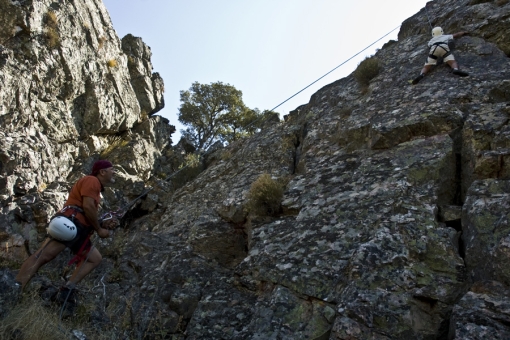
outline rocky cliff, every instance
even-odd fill
[[[9,293],[18,264],[41,244],[48,219],[61,205],[71,182],[85,172],[93,160],[106,156],[117,164],[120,182],[106,192],[105,201],[112,206],[130,200],[150,185],[155,188],[133,210],[111,239],[93,241],[105,258],[101,266],[80,285],[79,324],[65,324],[90,338],[139,339],[504,339],[510,338],[510,214],[510,63],[510,5],[509,1],[437,0],[403,23],[397,41],[391,41],[375,54],[382,67],[367,89],[361,89],[352,75],[324,87],[280,123],[269,123],[258,134],[207,154],[199,167],[173,176],[180,162],[178,155],[192,150],[184,145],[170,147],[172,128],[165,119],[152,115],[163,106],[161,77],[151,73],[150,49],[135,37],[117,38],[101,2],[2,1],[0,7],[1,148],[0,169],[2,204],[0,235],[3,266],[0,284],[0,316],[6,321],[14,307],[14,297]],[[441,64],[415,87],[407,83],[418,74],[426,57],[430,28],[427,17],[450,33],[463,30],[471,33],[455,41],[453,54],[470,77],[458,78]],[[250,186],[264,172],[287,185],[278,214],[258,216],[247,209]],[[63,253],[34,279],[30,288],[35,300],[48,305],[69,254]]]

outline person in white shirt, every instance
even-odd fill
[[[437,59],[442,58],[453,70],[453,74],[464,77],[469,74],[460,70],[456,61],[448,45],[449,42],[464,35],[468,34],[468,32],[460,32],[450,35],[445,35],[441,27],[436,27],[432,29],[432,38],[428,44],[430,48],[428,59],[421,71],[420,75],[411,82],[415,86],[430,70],[432,66],[437,65]]]

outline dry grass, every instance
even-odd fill
[[[45,20],[48,27],[46,31],[46,37],[50,48],[55,48],[59,46],[60,44],[60,37],[57,30],[58,21],[56,13],[52,11],[49,11],[46,13]]]
[[[55,48],[59,46],[60,44],[60,37],[58,33],[55,29],[51,28],[49,28],[46,33],[46,37],[48,42],[48,44],[51,48]]]
[[[100,153],[100,159],[106,159],[111,154],[114,149],[126,147],[129,143],[129,141],[122,138],[122,137],[118,136],[114,136],[110,141],[108,147]]]
[[[46,14],[46,22],[48,26],[55,28],[57,27],[57,24],[58,22],[56,13],[52,11],[48,11]]]
[[[66,338],[65,333],[70,334],[63,326],[59,327],[59,322],[58,313],[48,309],[43,306],[38,298],[33,298],[25,297],[25,299],[13,309],[10,313],[0,324],[0,339],[46,340],[56,340]]]
[[[3,253],[0,257],[0,268],[5,268],[16,269],[20,268],[23,262],[19,259],[14,256],[9,256],[9,253]],[[7,247],[7,252],[10,250]]]
[[[510,0],[497,0],[496,3],[498,6],[502,6],[507,4],[509,1]]]
[[[367,88],[371,80],[379,74],[380,70],[380,64],[379,60],[375,57],[368,57],[360,63],[355,71],[353,75],[360,86],[365,89]]]
[[[249,211],[262,216],[272,216],[278,214],[281,209],[281,202],[284,190],[284,185],[280,182],[272,178],[269,174],[265,173],[258,177],[256,181],[251,186],[248,195],[248,207]]]
[[[233,154],[231,150],[223,150],[221,153],[220,157],[223,161],[227,161],[231,159],[233,156]]]
[[[43,182],[38,186],[38,192],[43,192],[47,187],[47,183]]]
[[[107,65],[108,67],[113,68],[117,67],[118,65],[118,63],[116,59],[110,59],[109,61],[108,59]]]
[[[144,110],[142,110],[140,114],[140,121],[142,121],[142,122],[148,119],[149,117],[148,113]]]
[[[87,339],[103,340],[118,339],[118,332],[114,329],[102,329],[98,328],[90,322],[90,315],[93,310],[97,308],[97,304],[90,300],[88,304],[79,304],[75,315],[69,319],[60,320],[60,314],[61,306],[56,304],[47,305],[48,302],[43,302],[36,291],[30,294],[25,293],[22,301],[17,304],[9,313],[6,317],[0,320],[0,339],[19,340],[47,340],[76,339],[73,335],[73,330],[78,330],[87,336]],[[118,316],[118,310],[110,310],[117,305],[112,303],[108,311],[109,317]]]
[[[103,47],[105,42],[106,42],[106,38],[102,36],[98,38],[98,50],[99,50]]]

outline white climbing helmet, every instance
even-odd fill
[[[77,232],[77,227],[72,221],[67,218],[63,216],[57,216],[51,220],[47,229],[48,234],[55,239],[61,241],[69,241],[73,240],[76,236]]]
[[[444,33],[443,29],[440,27],[436,27],[432,29],[432,37],[435,37],[443,35]]]

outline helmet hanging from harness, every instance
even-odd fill
[[[63,216],[56,216],[51,220],[47,229],[48,234],[55,239],[61,241],[71,241],[76,237],[77,231],[76,225],[72,221],[67,218]]]

